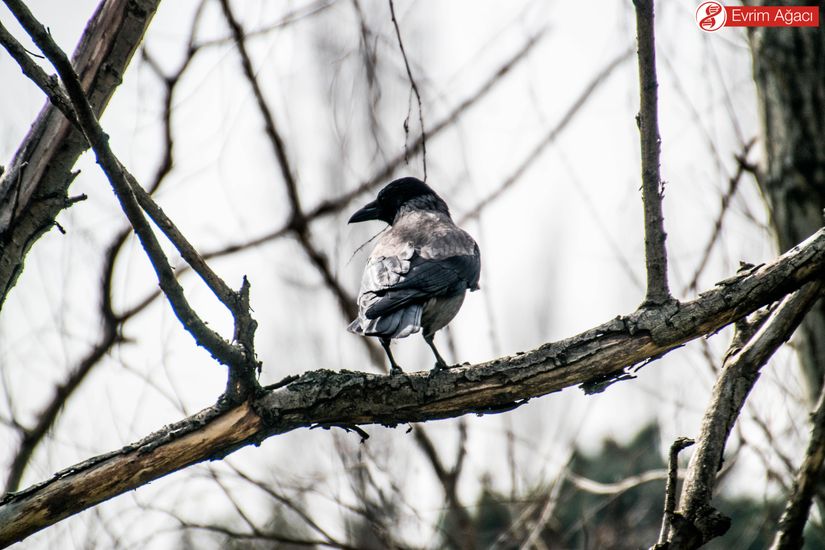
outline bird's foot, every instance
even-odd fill
[[[449,365],[444,362],[436,362],[434,366],[431,371],[431,373],[436,373],[445,370],[453,368],[460,365]]]
[[[403,374],[403,370],[397,365],[392,365],[389,373],[390,375],[394,375]]]

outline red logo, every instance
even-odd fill
[[[695,18],[698,25],[703,31],[712,32],[717,30],[725,24],[727,17],[727,12],[720,3],[713,1],[707,1],[699,5],[696,11]]]
[[[700,29],[707,32],[713,32],[723,27],[819,27],[819,6],[725,6],[715,1],[706,1],[699,5],[695,14],[695,20]]]

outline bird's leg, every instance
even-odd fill
[[[433,340],[433,334],[426,334],[422,336],[426,342],[432,350],[436,358],[436,363],[433,370],[436,371],[449,368],[445,361],[441,356],[436,347]]]
[[[389,359],[391,366],[390,370],[390,374],[398,374],[404,372],[401,368],[395,361],[392,354],[390,349],[390,345],[391,339],[382,337],[380,340],[381,344],[385,351]]]

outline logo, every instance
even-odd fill
[[[706,1],[699,5],[695,13],[695,20],[700,29],[706,32],[712,32],[724,27],[819,27],[819,6],[768,6],[764,5],[754,6],[724,6],[720,3],[715,1]]]
[[[696,11],[695,18],[700,29],[707,32],[713,32],[724,26],[727,19],[727,12],[720,3],[713,1],[707,1],[699,5]]]

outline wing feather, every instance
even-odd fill
[[[431,225],[432,233],[421,234],[420,223],[413,228],[393,227],[376,246],[365,267],[358,299],[359,317],[348,326],[349,330],[360,334],[400,338],[420,330],[424,304],[431,298],[448,297],[478,288],[480,272],[480,257],[477,244],[469,235],[452,225],[441,224]]]

